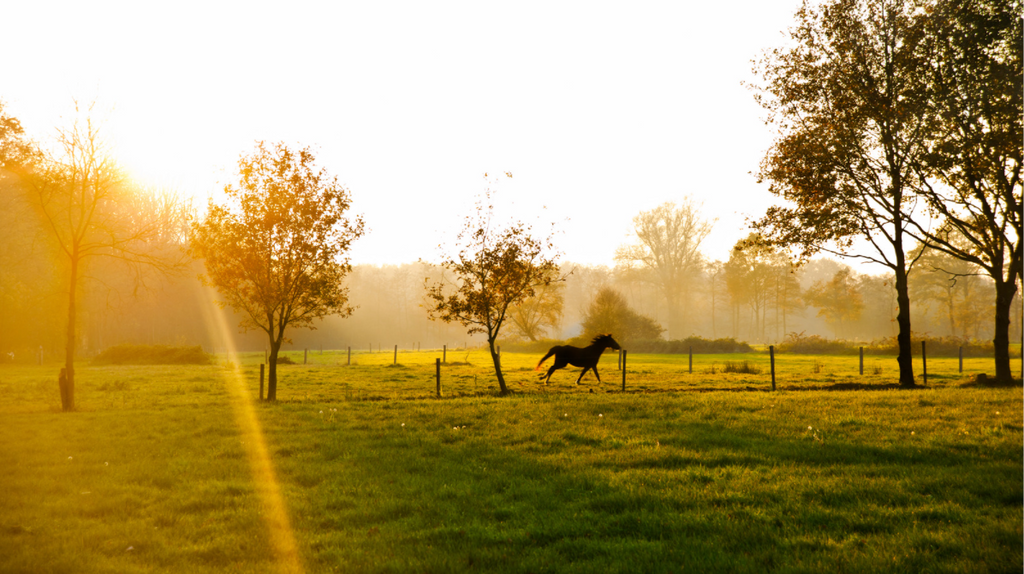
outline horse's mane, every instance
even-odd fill
[[[609,334],[601,334],[596,336],[592,339],[591,344],[596,344],[602,341],[606,340],[611,339],[611,335]]]

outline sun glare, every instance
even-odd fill
[[[303,569],[295,537],[272,462],[270,458],[260,423],[249,392],[245,388],[244,377],[238,364],[232,360],[233,367],[224,369],[224,382],[229,392],[234,417],[240,430],[258,498],[266,511],[263,515],[275,558],[280,571],[286,573],[302,573]],[[232,331],[223,311],[208,297],[199,296],[198,300],[203,312],[205,322],[213,339],[221,341],[225,346],[229,359],[238,356],[233,344]]]

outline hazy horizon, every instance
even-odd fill
[[[514,174],[498,187],[498,211],[544,228],[556,221],[563,259],[590,265],[612,265],[615,248],[630,241],[631,219],[639,212],[689,195],[702,204],[704,218],[718,220],[703,249],[709,258],[725,260],[734,243],[746,235],[745,218],[759,216],[774,199],[752,174],[773,138],[745,82],[756,81],[749,69],[761,52],[781,44],[799,1],[785,1],[693,6],[664,2],[626,7],[578,3],[484,6],[477,3],[295,4],[283,13],[272,4],[180,3],[171,8],[123,2],[40,2],[7,7],[13,25],[0,40],[2,50],[23,55],[9,62],[0,91],[8,113],[21,120],[28,134],[42,143],[73,113],[73,101],[94,102],[115,157],[142,183],[175,189],[202,202],[233,180],[236,158],[251,151],[256,140],[279,141],[316,149],[317,161],[353,193],[353,213],[363,214],[371,231],[352,248],[353,263],[393,264],[436,259],[436,244],[448,241],[485,187],[484,172]]]

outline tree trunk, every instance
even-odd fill
[[[897,293],[897,303],[898,309],[897,318],[898,331],[897,335],[898,351],[897,359],[900,373],[899,381],[901,386],[908,387],[917,386],[914,378],[911,337],[910,302],[908,287],[908,278],[902,249],[897,247],[897,264],[895,268],[895,286]]]
[[[714,282],[712,282],[711,299],[711,312],[712,334],[712,339],[717,339],[716,327],[715,308],[715,287]]]
[[[996,381],[1005,383],[1013,380],[1010,364],[1009,341],[1010,315],[1012,311],[1014,297],[1017,291],[1015,280],[1012,276],[1010,281],[1004,281],[1000,278],[995,279],[996,298],[995,311],[994,349],[995,371],[995,377]]]
[[[667,308],[667,328],[666,339],[671,340],[678,337],[677,333],[678,327],[678,318],[677,314],[678,298],[671,288],[665,290],[665,296]]]
[[[489,348],[501,394],[506,396],[509,392],[502,374],[500,362],[500,357],[497,353],[495,346],[495,341],[492,339],[488,339]]]
[[[277,375],[276,371],[278,355],[282,342],[281,340],[275,341],[271,338],[270,345],[270,352],[269,356],[267,392],[266,401],[272,401],[276,400]]]
[[[69,281],[68,310],[66,340],[65,371],[65,389],[62,393],[62,408],[64,412],[73,411],[75,407],[74,396],[75,382],[74,363],[76,336],[76,298],[79,260],[77,254],[73,254],[70,261],[71,267]]]

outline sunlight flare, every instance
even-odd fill
[[[295,537],[259,420],[250,394],[246,389],[244,376],[240,365],[232,360],[237,356],[230,327],[224,312],[209,298],[204,298],[201,294],[199,298],[206,324],[214,340],[220,340],[225,347],[227,356],[232,363],[224,370],[224,380],[230,395],[233,414],[242,436],[242,441],[253,477],[256,493],[264,510],[263,517],[267,528],[269,540],[280,571],[287,573],[302,573],[303,569]]]

